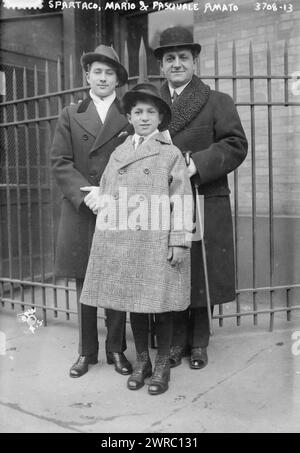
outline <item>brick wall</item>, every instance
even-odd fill
[[[217,42],[218,50],[219,74],[232,76],[232,49],[234,40],[236,47],[236,74],[249,76],[249,47],[252,42],[253,56],[253,75],[267,75],[267,48],[269,43],[271,57],[270,66],[272,75],[279,76],[284,74],[284,47],[286,42],[288,53],[288,62],[287,67],[289,75],[300,70],[300,2],[290,1],[294,9],[293,13],[279,12],[257,12],[253,10],[255,2],[240,1],[234,2],[240,7],[238,12],[227,13],[213,12],[203,14],[203,6],[205,2],[201,2],[202,10],[195,14],[194,34],[196,41],[202,43],[202,51],[200,57],[200,72],[202,79],[215,73],[215,42]],[[271,122],[268,118],[268,108],[264,106],[253,107],[255,112],[253,144],[251,140],[251,119],[249,106],[239,106],[239,111],[249,142],[249,154],[247,159],[239,169],[239,210],[241,214],[250,214],[252,206],[252,152],[255,152],[256,192],[257,214],[267,215],[269,208],[269,151],[268,126],[271,126],[272,138],[274,201],[274,215],[300,216],[300,106],[273,106],[270,113]],[[283,80],[272,80],[269,86],[272,102],[284,102],[285,87]],[[254,80],[254,102],[268,101],[268,88],[266,80]],[[238,80],[236,102],[248,102],[250,98],[250,87],[249,80]],[[232,80],[220,80],[219,89],[233,96]],[[288,82],[288,98],[290,102],[300,102],[300,96],[292,93],[292,81]],[[206,81],[214,88],[214,80]],[[231,185],[233,188],[233,181],[231,176]]]

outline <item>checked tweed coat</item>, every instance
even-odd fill
[[[247,156],[247,140],[239,116],[232,99],[229,95],[212,90],[197,77],[195,75],[172,105],[168,84],[163,85],[161,91],[162,98],[170,105],[172,112],[172,120],[168,128],[173,142],[182,152],[190,150],[198,173],[191,179],[192,185],[197,184],[199,193],[204,195],[204,237],[206,248],[211,304],[218,304],[235,300],[235,278],[234,255],[233,228],[227,175],[239,166]],[[206,306],[206,296],[204,278],[201,242],[193,241],[191,255],[191,272],[192,278],[191,303],[192,307]]]
[[[132,137],[128,137],[124,143],[118,147],[112,155],[101,179],[99,191],[100,195],[110,195],[119,203],[123,191],[126,187],[128,203],[128,226],[126,229],[127,213],[118,208],[118,222],[108,221],[109,227],[105,230],[100,223],[101,209],[98,213],[89,262],[80,301],[84,304],[130,312],[155,313],[186,310],[190,302],[190,257],[191,223],[186,223],[179,228],[176,219],[179,212],[174,209],[169,202],[166,209],[170,209],[170,220],[168,228],[163,228],[161,224],[153,227],[150,214],[152,196],[185,196],[191,201],[185,212],[187,222],[192,218],[192,198],[191,186],[184,159],[179,149],[164,139],[159,132],[135,150],[132,143]],[[167,259],[169,246],[183,246],[185,251],[183,262],[173,268]],[[148,206],[145,212],[149,214],[144,223],[138,217],[136,222],[130,224],[130,216],[134,211],[132,206]],[[133,195],[137,201],[131,204],[130,200]]]

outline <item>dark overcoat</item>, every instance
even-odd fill
[[[161,95],[172,108],[172,121],[169,128],[173,142],[182,152],[191,151],[193,160],[199,173],[192,178],[192,183],[197,184],[199,188],[199,193],[204,195],[204,237],[206,248],[211,304],[218,304],[235,300],[235,276],[233,228],[227,175],[240,165],[247,155],[247,140],[232,98],[226,94],[212,90],[197,77],[193,76],[192,80],[172,105],[169,89],[167,83],[162,86]],[[206,306],[206,297],[201,246],[201,242],[194,241],[192,247],[191,274],[192,278],[191,307]]]
[[[95,221],[96,217],[93,213],[82,201],[88,192],[81,192],[80,187],[98,185],[102,174],[114,149],[123,142],[128,135],[129,127],[126,117],[122,113],[119,102],[116,98],[107,114],[104,124],[102,124],[93,102],[90,97],[78,104],[69,106],[63,109],[58,121],[52,146],[51,156],[52,170],[57,183],[63,193],[56,251],[55,274],[59,277],[63,277],[83,279],[85,274],[95,227]]]

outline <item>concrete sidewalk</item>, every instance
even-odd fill
[[[169,392],[159,396],[150,396],[147,392],[147,386],[136,392],[129,391],[126,387],[127,378],[117,374],[112,367],[105,363],[103,351],[105,329],[100,329],[100,345],[99,364],[91,367],[89,373],[78,379],[69,378],[68,371],[77,354],[77,331],[75,322],[50,321],[48,326],[37,329],[35,334],[24,333],[25,325],[17,322],[15,313],[1,311],[0,330],[6,334],[6,355],[0,355],[0,432],[28,433],[33,432],[66,433],[154,433],[183,432],[187,433],[236,432],[300,432],[300,355],[292,355],[292,333],[300,330],[299,318],[289,322],[282,321],[276,331],[269,333],[266,328],[249,326],[217,328],[209,348],[209,366],[203,370],[190,370],[186,361],[179,367],[172,370]],[[127,358],[134,360],[134,349],[129,325]]]

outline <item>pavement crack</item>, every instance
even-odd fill
[[[164,421],[168,419],[185,408],[191,403],[193,404],[213,390],[224,383],[228,381],[232,378],[245,370],[251,366],[253,361],[258,355],[267,350],[271,347],[269,346],[267,347],[262,349],[252,356],[247,360],[245,365],[219,381],[215,384],[210,387],[205,391],[200,393],[190,401],[188,402],[187,400],[186,404],[179,408],[177,408],[171,411],[169,415],[165,418],[157,421],[151,424],[151,428],[152,427],[159,425]]]
[[[67,423],[52,417],[42,416],[44,415],[39,415],[21,408],[17,403],[6,403],[0,400],[0,404],[4,406],[12,409],[27,415],[33,416],[33,417],[53,423],[63,428],[75,431],[80,433],[84,433],[85,431],[75,428],[75,426],[90,426],[95,424],[100,421],[108,422],[116,420],[123,417],[136,416],[141,416],[146,414],[144,413],[130,413],[124,414],[105,417],[95,417],[86,420],[82,422],[72,421]]]
[[[1,405],[11,409],[15,410],[24,414],[29,415],[38,419],[53,423],[58,426],[63,427],[61,428],[67,429],[78,432],[79,433],[83,433],[85,432],[78,429],[72,427],[71,424],[66,423],[51,417],[47,417],[42,415],[39,415],[21,408],[17,403],[5,403],[0,401]]]
[[[77,426],[81,426],[92,425],[98,422],[98,421],[102,421],[107,422],[116,420],[123,417],[138,416],[142,416],[147,414],[143,413],[128,413],[126,414],[117,415],[106,417],[94,417],[93,420],[85,422],[79,423],[81,422],[73,422],[70,424]]]
[[[248,359],[246,363],[248,363],[246,364],[250,363],[258,356],[263,352],[271,348],[269,347],[271,346],[266,346],[268,347],[263,348],[256,353]]]

